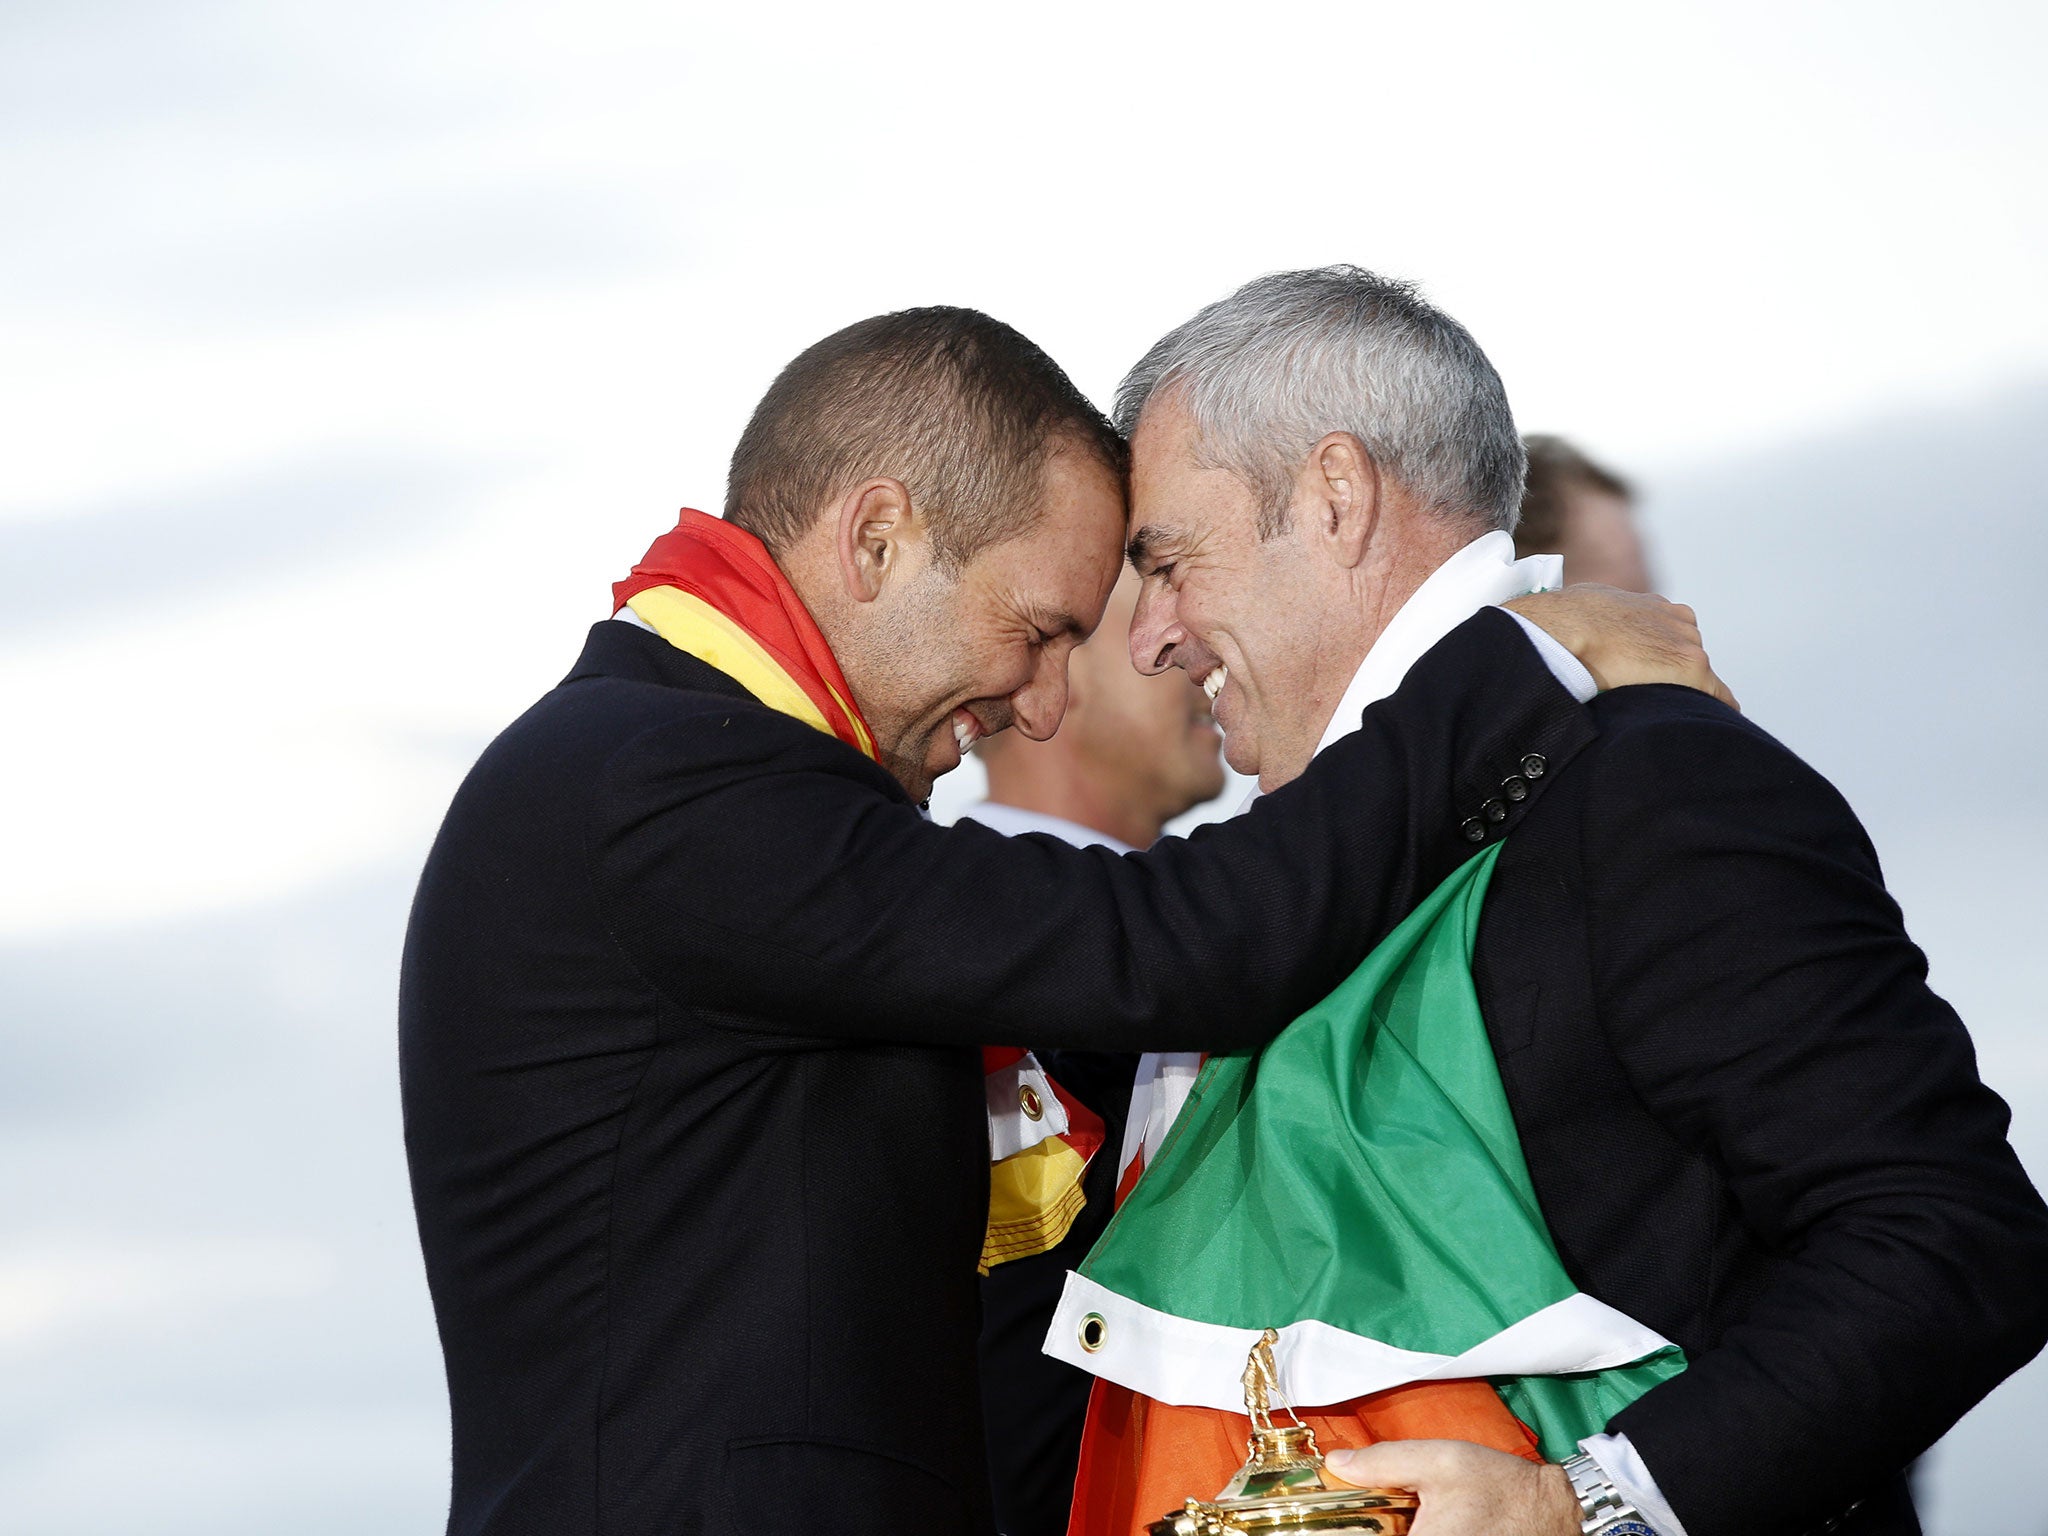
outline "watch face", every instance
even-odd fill
[[[1628,1518],[1600,1527],[1598,1536],[1659,1536],[1654,1529],[1636,1518]]]

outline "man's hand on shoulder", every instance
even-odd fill
[[[1680,684],[1703,691],[1739,710],[1733,694],[1712,670],[1692,608],[1656,596],[1587,583],[1516,598],[1504,605],[1544,630],[1578,658],[1602,690],[1644,683]]]
[[[1580,1509],[1562,1467],[1536,1463],[1473,1443],[1449,1440],[1384,1441],[1363,1449],[1335,1451],[1326,1460],[1331,1475],[1356,1486],[1411,1489],[1420,1496],[1420,1507],[1411,1536],[1580,1536]]]

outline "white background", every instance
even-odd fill
[[[716,506],[728,447],[765,382],[802,345],[864,314],[933,301],[984,307],[1041,341],[1099,401],[1155,336],[1256,272],[1346,259],[1419,280],[1489,348],[1526,428],[1564,431],[1642,481],[1663,584],[1701,609],[1717,661],[1753,715],[1836,779],[1864,815],[1939,988],[1962,1009],[2036,1177],[2048,1175],[2048,1047],[2040,1037],[2048,748],[2039,668],[2048,364],[2041,9],[2014,4],[872,6],[11,3],[0,29],[0,1395],[0,1511],[24,1533],[436,1532],[445,1507],[446,1415],[398,1145],[392,1002],[408,890],[446,798],[484,740],[566,670],[615,580],[683,503]],[[1938,1536],[2040,1536],[2048,1367],[2036,1364],[1975,1413],[1931,1458],[1929,1520]]]

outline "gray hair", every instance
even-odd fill
[[[1115,424],[1129,436],[1148,404],[1166,392],[1190,414],[1208,462],[1237,474],[1259,496],[1259,535],[1268,539],[1287,530],[1294,477],[1315,443],[1331,431],[1349,431],[1361,441],[1377,466],[1437,514],[1511,532],[1517,521],[1527,462],[1499,377],[1469,331],[1419,297],[1415,285],[1341,265],[1262,276],[1205,308],[1157,342],[1123,380],[1117,395]]]

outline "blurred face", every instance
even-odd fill
[[[984,550],[955,574],[933,563],[922,540],[890,582],[890,593],[858,655],[840,655],[888,768],[915,800],[925,799],[937,777],[954,769],[975,742],[1012,726],[1037,741],[1052,736],[1066,710],[1069,656],[1097,626],[1118,571],[1124,522],[1123,490],[1110,470],[1086,453],[1058,452],[1046,463],[1043,516],[1029,532]]]
[[[1144,807],[1147,820],[1161,824],[1220,793],[1226,781],[1221,759],[1222,740],[1205,694],[1179,671],[1149,676],[1131,666],[1126,645],[1141,583],[1128,572],[1115,589],[1096,640],[1078,650],[1072,662],[1074,705],[1066,726],[1089,765],[1116,794]]]
[[[1129,640],[1132,663],[1148,675],[1178,667],[1208,694],[1225,738],[1224,754],[1231,767],[1272,788],[1302,771],[1363,652],[1346,622],[1342,578],[1303,535],[1310,519],[1297,513],[1290,531],[1262,541],[1257,531],[1257,498],[1237,476],[1201,463],[1192,424],[1169,399],[1147,408],[1133,442],[1131,559],[1142,584]]]
[[[1628,499],[1596,485],[1580,485],[1570,493],[1565,506],[1563,538],[1564,578],[1567,582],[1596,582],[1632,591],[1649,592],[1652,586],[1644,548]]]

